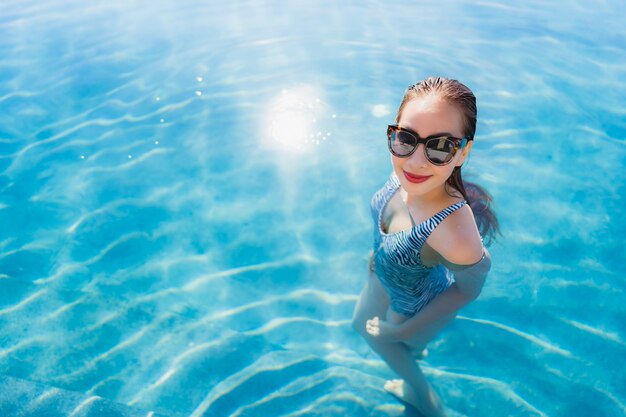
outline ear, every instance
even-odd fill
[[[470,140],[466,145],[461,152],[461,155],[458,160],[456,164],[456,166],[461,166],[464,162],[468,155],[470,151],[474,141]]]

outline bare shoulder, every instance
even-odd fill
[[[462,265],[469,265],[480,261],[483,255],[483,244],[471,208],[466,204],[445,218],[433,231],[427,240],[428,244],[437,252],[439,256],[451,263]]]

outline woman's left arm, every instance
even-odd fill
[[[444,259],[442,263],[453,273],[455,281],[452,285],[433,299],[417,314],[400,324],[394,324],[375,318],[367,323],[369,333],[389,342],[406,340],[411,338],[418,332],[450,314],[459,310],[477,298],[481,290],[491,266],[491,256],[485,247],[483,255],[479,262],[469,265],[462,265],[450,263]]]
[[[450,287],[438,295],[413,317],[398,325],[397,332],[398,338],[401,340],[409,339],[422,329],[431,325],[443,317],[459,310],[476,299],[480,293],[491,266],[491,258],[489,253],[485,247],[483,256],[479,261],[471,265],[462,265],[452,264],[448,262],[442,262],[454,275],[455,281]]]

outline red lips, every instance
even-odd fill
[[[417,179],[421,179],[429,177],[427,176],[422,176],[411,174],[407,172],[405,172],[407,175],[411,177]]]
[[[408,181],[412,182],[413,183],[421,183],[431,177],[429,176],[419,176],[407,173],[408,172],[404,171],[403,172]]]

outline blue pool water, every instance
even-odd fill
[[[0,415],[249,416],[414,416],[381,388],[392,373],[351,328],[351,313],[365,279],[372,232],[368,201],[392,170],[384,136],[406,86],[431,74],[460,79],[476,93],[479,109],[477,136],[464,176],[485,186],[494,197],[504,237],[490,248],[495,264],[481,296],[433,341],[422,368],[453,416],[620,416],[626,414],[624,271],[626,127],[626,10],[620,1],[426,1],[267,2],[97,1],[0,2]]]

